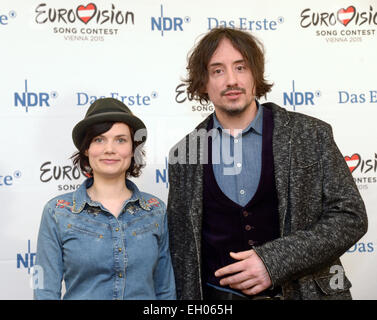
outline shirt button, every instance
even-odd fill
[[[249,225],[246,225],[245,228],[246,231],[249,231],[253,228]]]
[[[244,195],[245,194],[245,190],[241,189],[240,192],[241,195]]]
[[[234,143],[238,143],[240,141],[238,139],[234,139]]]
[[[239,169],[242,165],[241,163],[237,163],[236,165]]]

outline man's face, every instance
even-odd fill
[[[255,98],[254,78],[248,65],[239,51],[235,49],[228,38],[223,38],[209,61],[207,68],[208,72],[208,80],[205,89],[210,99],[216,108],[216,112],[226,113],[228,115],[236,115],[240,114],[250,107]]]

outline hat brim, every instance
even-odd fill
[[[87,128],[95,124],[109,121],[122,122],[127,124],[133,129],[135,134],[139,129],[145,129],[145,133],[144,136],[146,140],[146,133],[147,133],[145,124],[137,117],[130,114],[126,114],[122,112],[109,112],[107,113],[94,115],[82,120],[75,125],[72,132],[72,138],[75,146],[79,150],[81,145],[83,139],[84,139]]]

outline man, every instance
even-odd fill
[[[188,61],[188,95],[202,103],[212,101],[216,110],[170,151],[169,178],[168,216],[171,252],[176,281],[178,299],[350,299],[350,282],[345,276],[339,257],[367,232],[367,219],[364,204],[347,166],[333,139],[331,127],[322,121],[302,114],[289,112],[272,103],[260,104],[257,100],[272,89],[264,78],[264,58],[261,44],[250,33],[228,28],[216,28],[205,35],[193,51]],[[203,140],[203,131],[209,133]]]

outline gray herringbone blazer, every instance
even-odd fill
[[[364,204],[347,166],[333,139],[331,127],[323,121],[301,114],[287,111],[272,103],[267,103],[262,106],[272,109],[274,122],[273,141],[274,169],[279,203],[280,238],[253,248],[265,264],[274,286],[281,285],[285,299],[350,299],[350,282],[346,277],[340,278],[341,263],[339,257],[363,236],[367,230],[367,218]],[[203,204],[203,167],[198,160],[205,155],[205,148],[197,142],[197,134],[193,131],[171,149],[169,163],[169,177],[168,218],[170,238],[170,247],[175,274],[178,299],[202,299],[201,266],[201,247]],[[209,117],[196,128],[201,129],[206,128]],[[196,164],[190,164],[190,159],[196,159]]]

